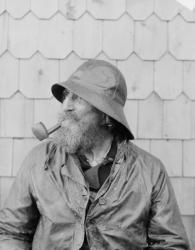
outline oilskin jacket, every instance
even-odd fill
[[[76,155],[67,155],[62,147],[56,147],[51,140],[46,140],[34,148],[25,159],[13,185],[4,207],[0,213],[0,250],[77,250],[81,248],[84,240],[85,231],[90,250],[107,250],[185,250],[190,249],[177,206],[174,193],[163,165],[159,160],[129,142],[119,143],[115,159],[110,174],[98,192],[95,200],[86,212],[90,193]]]

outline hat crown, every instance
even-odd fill
[[[107,97],[112,99],[123,106],[124,106],[127,96],[127,89],[125,80],[123,76],[119,70],[116,67],[109,63],[105,61],[101,60],[95,60],[91,59],[80,66],[70,77],[68,81],[76,83],[80,85],[82,85],[90,89],[99,94],[103,94]]]

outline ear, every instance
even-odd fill
[[[107,115],[103,113],[102,114],[102,118],[101,122],[102,120],[101,125],[104,126],[105,126],[109,128],[110,127],[112,127],[112,123],[110,117]]]

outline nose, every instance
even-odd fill
[[[68,111],[73,111],[74,109],[74,105],[73,94],[71,93],[69,93],[66,97],[62,104],[62,107],[63,111],[67,112]]]

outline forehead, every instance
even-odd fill
[[[64,101],[65,100],[67,96],[71,95],[74,96],[75,100],[77,98],[84,100],[83,101],[85,100],[83,99],[68,89],[66,88],[65,87],[62,93],[62,101]]]
[[[62,104],[65,101],[67,96],[71,95],[73,100],[74,100],[75,104],[77,108],[80,107],[79,110],[80,108],[83,109],[87,109],[99,114],[100,114],[103,112],[101,111],[82,98],[77,95],[71,91],[66,88],[64,88],[62,95],[62,101],[63,99]]]
[[[66,88],[64,88],[62,95],[62,99],[63,101],[61,102],[65,101],[67,96],[71,96],[74,101],[79,104],[81,104],[87,106],[88,106],[95,109],[95,107],[94,107],[88,102],[82,98],[80,97],[79,96],[68,89]]]

